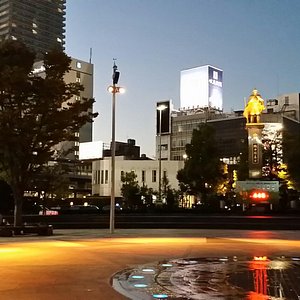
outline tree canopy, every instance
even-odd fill
[[[137,208],[142,205],[140,194],[140,188],[138,184],[137,177],[137,176],[134,171],[130,171],[132,172],[125,172],[121,177],[122,186],[121,189],[122,197],[123,195],[126,205],[130,208]]]
[[[16,41],[5,41],[0,44],[0,163],[1,177],[11,186],[15,202],[15,225],[20,225],[22,214],[22,202],[24,191],[35,174],[48,162],[55,159],[55,146],[64,141],[74,141],[79,138],[75,135],[83,125],[91,121],[98,115],[92,112],[93,99],[82,99],[78,97],[83,90],[83,86],[77,83],[68,83],[64,82],[64,76],[70,69],[71,58],[57,49],[45,54],[43,63],[45,70],[43,76],[36,75],[32,71],[34,67],[35,55],[23,43]]]
[[[297,133],[299,132],[293,134],[286,132],[284,135],[283,144],[284,162],[286,163],[289,176],[292,181],[295,188],[300,189],[300,171],[299,173],[300,167],[300,133]]]

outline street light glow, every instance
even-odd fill
[[[161,106],[160,104],[157,108],[157,110],[162,111],[167,108],[167,106],[162,104]]]
[[[107,88],[108,92],[113,93],[117,93],[124,94],[126,90],[125,89],[124,87],[112,86],[110,86]]]

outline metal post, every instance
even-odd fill
[[[108,88],[108,89],[112,94],[112,132],[111,153],[111,192],[110,213],[110,234],[114,233],[115,217],[115,144],[116,146],[115,137],[115,115],[116,97],[116,93],[120,93],[119,92],[123,93],[124,89],[118,86],[117,85],[119,78],[120,73],[117,68],[117,67],[114,61],[113,70],[113,75],[112,77],[113,81],[113,85]]]
[[[111,193],[110,214],[110,234],[114,233],[115,213],[115,112],[116,92],[116,87],[114,83],[113,85],[112,98],[112,135],[111,156]]]
[[[159,112],[160,119],[159,122],[159,202],[161,202],[161,121],[162,113],[162,109],[160,109]]]

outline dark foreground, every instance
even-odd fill
[[[246,257],[255,262],[254,257],[281,258],[273,267],[279,275],[285,276],[285,272],[279,272],[283,267],[284,257],[299,257],[300,249],[300,231],[267,231],[229,230],[162,229],[148,230],[119,229],[111,236],[107,230],[99,229],[79,230],[54,230],[54,236],[21,236],[5,238],[0,238],[0,300],[7,300],[15,299],[22,300],[40,299],[45,300],[92,299],[127,299],[112,287],[114,275],[122,271],[136,269],[141,266],[146,269],[157,265],[157,262],[172,262],[176,268],[173,281],[178,288],[184,286],[185,280],[192,282],[196,262],[201,270],[201,264],[209,258],[215,259],[219,264],[212,263],[209,268],[217,268],[221,277],[226,269],[231,270],[227,264],[240,257]],[[264,292],[264,281],[269,274],[265,272],[266,261],[258,261],[256,277],[251,273],[251,279],[256,278],[261,289],[255,290],[253,285],[251,292],[259,291]],[[236,268],[236,277],[231,277],[229,282],[233,284],[238,283],[242,287],[247,285],[250,279],[241,263],[241,269]],[[252,299],[271,299],[262,293],[256,294],[249,294]],[[178,265],[191,266],[191,276],[186,277],[186,268],[182,268],[181,274]],[[143,287],[137,285],[134,289],[142,292]],[[159,277],[160,283],[169,277]],[[240,270],[245,273],[238,276]],[[277,299],[282,299],[279,293]],[[270,280],[275,277],[267,277]],[[239,299],[233,297],[229,299]]]
[[[247,216],[202,215],[194,214],[123,214],[125,215],[117,214],[115,218],[115,227],[122,229],[150,229],[161,228],[170,229],[174,228],[185,229],[239,229],[262,230],[300,230],[300,217],[292,215],[286,216],[269,216],[265,215]],[[23,221],[29,224],[52,224],[54,229],[76,229],[100,228],[102,229],[109,228],[109,214],[93,215],[84,214],[82,215],[69,215],[47,216],[40,216],[36,215],[28,216],[24,216]],[[12,218],[9,218],[10,222],[12,222]]]

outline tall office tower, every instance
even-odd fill
[[[66,0],[0,0],[0,41],[7,40],[7,39],[20,40],[23,42],[34,51],[40,55],[54,48],[60,48],[64,49],[65,28],[65,4]]]

